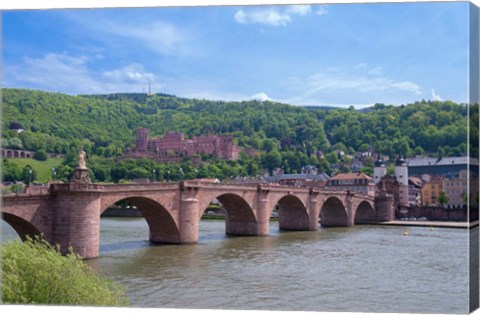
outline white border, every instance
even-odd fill
[[[174,1],[170,0],[138,0],[134,1],[130,0],[85,0],[81,1],[77,0],[65,1],[45,0],[41,1],[27,0],[17,0],[7,1],[9,0],[0,2],[0,10],[29,9],[52,9],[91,8],[106,8],[129,7],[157,7],[180,6],[200,6],[223,5],[254,5],[309,4],[325,4],[348,3],[367,3],[390,2],[433,2],[429,0],[388,0],[384,1],[376,0],[332,0],[322,1],[288,0],[234,0],[230,1],[220,0],[178,0]],[[436,0],[435,2],[467,2],[460,0]],[[480,7],[480,0],[473,0],[471,2]]]
[[[120,8],[185,6],[242,5],[307,4],[375,3],[398,2],[467,2],[460,0],[438,0],[434,1],[424,0],[390,0],[386,1],[372,0],[339,0],[321,1],[277,0],[239,0],[229,1],[221,0],[217,1],[209,0],[134,0],[72,0],[68,1],[52,0],[9,0],[0,2],[0,10],[54,9],[93,8]],[[87,311],[91,315],[138,315],[139,311],[143,315],[169,315],[173,314],[216,315],[302,315],[310,314],[327,315],[336,314],[341,315],[348,314],[352,315],[357,313],[335,312],[305,312],[259,311],[213,310],[192,310],[151,308],[105,308],[83,307],[49,306],[0,305],[0,310],[2,314],[12,314],[16,313],[29,314],[36,314],[63,315],[67,313],[70,315],[83,315]],[[471,0],[471,2],[480,7],[480,0]],[[473,314],[480,315],[480,310],[476,310]],[[382,313],[371,313],[375,315],[382,315]]]

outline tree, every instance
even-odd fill
[[[340,161],[337,153],[333,152],[331,152],[326,154],[325,155],[325,159],[331,164],[335,164],[339,162]]]
[[[421,156],[425,154],[423,153],[425,153],[423,148],[419,146],[416,146],[414,150],[414,152],[416,156]]]
[[[2,299],[5,304],[43,304],[97,306],[125,306],[129,303],[125,295],[125,289],[119,285],[106,278],[100,277],[87,265],[83,261],[78,255],[71,253],[65,256],[61,255],[57,248],[50,245],[45,241],[39,238],[33,239],[28,238],[25,242],[18,241],[12,241],[2,244],[0,248],[2,255]]]
[[[14,137],[15,138],[11,138],[8,142],[9,148],[18,149],[22,149],[24,148],[21,139]]]
[[[127,171],[127,177],[128,179],[143,178],[149,178],[151,177],[151,173],[146,169],[141,167],[136,167]]]
[[[449,199],[446,193],[444,192],[446,191],[440,191],[438,200],[442,207],[444,207],[444,205],[448,203]]]
[[[29,185],[37,178],[37,173],[30,165],[26,165],[24,168],[23,166],[21,178],[23,182]]]
[[[17,164],[13,163],[6,159],[3,159],[3,167],[2,169],[3,181],[9,181],[14,182],[22,179],[22,171]]]
[[[33,154],[33,159],[41,161],[46,161],[48,158],[48,153],[43,150],[39,150]]]
[[[280,166],[282,162],[282,157],[279,151],[275,149],[274,149],[264,156],[264,166],[268,169],[269,173],[272,173],[273,169]]]

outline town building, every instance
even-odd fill
[[[336,190],[349,191],[353,193],[358,193],[366,195],[375,196],[375,187],[373,179],[369,176],[363,173],[359,172],[360,173],[341,173],[334,176],[330,178],[327,182],[326,188],[329,189]]]
[[[421,180],[425,181],[421,190],[421,194],[422,206],[427,207],[440,207],[439,196],[443,189],[443,177],[435,175],[433,176],[427,175],[423,175]]]
[[[449,209],[461,208],[465,206],[468,192],[470,184],[470,190],[478,193],[478,178],[472,180],[475,174],[478,174],[478,159],[467,157],[469,156],[463,156],[459,157],[447,157],[441,158],[419,157],[408,160],[408,174],[423,178],[425,188],[422,188],[422,205],[427,206],[441,206],[438,198],[441,190],[446,194],[448,201],[442,206]],[[470,200],[470,206],[479,206],[477,200]]]
[[[463,156],[459,157],[447,157],[441,158],[419,157],[413,158],[408,161],[408,172],[410,176],[420,176],[424,174],[436,175],[445,176],[458,174],[461,171],[470,168],[473,172],[478,173],[478,159],[470,158],[467,156]]]
[[[453,175],[453,174],[446,176],[443,181],[443,185],[442,189],[447,194],[448,200],[445,206],[451,209],[460,208],[467,204],[466,200],[466,196],[468,195],[468,174],[467,170],[462,170],[457,174]]]
[[[126,156],[137,158],[148,157],[160,161],[166,161],[168,162],[179,161],[183,158],[198,155],[211,155],[220,159],[231,160],[237,160],[239,157],[240,149],[233,141],[233,136],[213,135],[202,135],[187,140],[182,132],[171,131],[164,133],[163,137],[159,138],[151,138],[149,135],[149,130],[145,128],[139,128],[136,133],[135,150],[126,150]]]
[[[325,187],[330,177],[326,173],[322,173],[318,174],[318,168],[317,167],[310,165],[302,167],[302,174],[284,174],[283,170],[279,168],[275,169],[272,176],[263,176],[264,181],[271,184],[275,184],[288,186],[295,187],[305,187],[320,188]]]
[[[408,179],[408,205],[411,207],[416,207],[421,205],[422,204],[421,197],[421,190],[423,186],[423,182],[421,178],[410,176]]]

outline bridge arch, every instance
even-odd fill
[[[341,200],[336,197],[329,197],[323,204],[320,211],[320,218],[322,226],[348,226],[348,221],[347,212],[344,205]]]
[[[370,203],[366,201],[362,201],[358,206],[355,212],[354,217],[354,223],[357,224],[368,223],[374,221],[375,217],[375,211],[371,204]]]
[[[10,213],[2,212],[1,218],[14,229],[21,239],[24,242],[28,236],[32,238],[37,235],[41,235],[41,231],[30,222],[20,217]]]
[[[218,195],[212,195],[210,194],[200,202],[199,209],[199,215],[198,219],[200,219],[209,204],[216,198],[221,203],[225,210],[225,218],[226,234],[233,235],[257,235],[257,219],[253,210],[249,203],[241,196],[234,193],[221,193]]]
[[[309,230],[309,216],[306,207],[302,201],[297,196],[293,195],[286,195],[281,198],[277,202],[278,207],[279,223],[279,229],[284,230]]]
[[[149,228],[149,239],[151,242],[164,243],[180,243],[180,234],[178,226],[170,213],[165,207],[158,202],[147,197],[137,197],[118,198],[112,202],[110,201],[108,206],[102,209],[100,215],[109,207],[118,202],[123,201],[128,202],[129,204],[134,206],[141,212],[147,223]]]

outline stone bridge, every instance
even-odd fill
[[[67,252],[69,247],[85,258],[93,258],[98,256],[100,239],[100,216],[107,208],[120,201],[127,201],[139,209],[149,226],[149,241],[157,243],[172,243],[177,244],[194,243],[198,241],[198,229],[201,216],[211,202],[215,199],[220,200],[226,211],[226,233],[230,235],[259,236],[269,235],[269,219],[274,209],[278,204],[279,228],[285,230],[316,231],[320,224],[325,227],[338,226],[352,226],[357,223],[388,221],[393,220],[394,211],[392,197],[386,196],[376,198],[347,192],[268,185],[239,185],[206,183],[198,181],[191,180],[178,183],[109,184],[76,183],[52,184],[48,190],[34,193],[3,196],[1,212],[3,219],[14,228],[23,240],[27,236],[40,234],[52,244],[59,244],[63,253]]]

